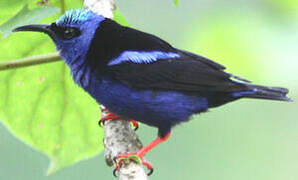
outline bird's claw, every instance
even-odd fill
[[[106,120],[110,120],[121,119],[121,117],[115,115],[111,112],[109,113],[105,116],[101,118],[99,122],[98,122],[100,127],[103,127],[105,123]],[[137,121],[133,120],[128,120],[132,123],[132,127],[133,125],[135,132],[139,127],[139,123]],[[104,111],[106,111],[105,109]]]
[[[150,172],[146,174],[149,176],[153,173],[153,167],[151,163],[146,160],[140,155],[137,153],[130,153],[126,154],[120,154],[118,155],[114,158],[113,159],[116,165],[114,170],[113,173],[114,176],[117,177],[116,173],[119,169],[121,167],[122,163],[128,164],[130,161],[134,161],[136,163],[145,165],[149,171]]]
[[[100,119],[98,123],[99,126],[102,127],[104,126],[105,122],[105,120]]]
[[[137,131],[139,127],[139,123],[138,122],[134,120],[130,120],[130,121],[132,124],[134,128],[134,131]]]
[[[109,113],[105,116],[101,118],[99,122],[99,126],[102,127],[104,126],[106,120],[111,120],[120,119],[120,117],[115,115],[111,112]]]

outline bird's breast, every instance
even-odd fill
[[[91,71],[91,69],[85,66],[81,67],[80,69],[72,70],[71,73],[74,80],[78,85],[85,89],[86,88],[90,85]]]

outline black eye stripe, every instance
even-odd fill
[[[50,27],[60,39],[67,40],[73,39],[74,38],[80,35],[81,33],[79,29],[74,27],[61,27],[57,26],[57,24],[56,23],[52,23]]]
[[[80,35],[80,33],[79,29],[71,27],[66,27],[68,28],[64,28],[62,34],[62,38],[66,40],[69,40]]]

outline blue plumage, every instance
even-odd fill
[[[69,10],[54,23],[39,31],[48,33],[54,41],[61,55],[70,68],[74,81],[83,88],[100,103],[104,105],[113,112],[124,117],[134,119],[159,128],[159,134],[162,136],[170,132],[171,127],[180,122],[187,121],[192,114],[206,111],[209,107],[215,107],[243,97],[261,98],[283,100],[290,100],[285,96],[288,91],[282,88],[273,88],[251,85],[239,78],[223,71],[224,67],[206,58],[184,51],[175,48],[166,42],[155,36],[122,26],[111,20],[87,10]],[[22,28],[28,30],[28,27]]]
[[[141,51],[124,51],[124,52],[120,54],[120,56],[111,60],[108,64],[110,66],[119,64],[127,62],[130,62],[138,64],[147,64],[155,62],[159,60],[169,59],[176,58],[180,57],[180,55],[176,53],[171,52],[153,51],[149,52]]]
[[[224,67],[204,57],[174,48],[170,44],[153,35],[122,26],[111,20],[87,10],[69,10],[54,23],[49,26],[27,26],[21,27],[15,30],[28,30],[41,31],[49,34],[54,41],[61,55],[70,68],[74,81],[83,88],[100,103],[104,105],[113,112],[127,118],[131,118],[159,128],[159,133],[162,137],[169,132],[172,126],[180,122],[187,121],[192,114],[206,111],[209,107],[216,107],[243,97],[272,99],[285,101],[289,100],[286,96],[289,90],[282,88],[276,88],[253,85],[236,76],[223,71]]]
[[[101,17],[100,18],[104,19],[104,17],[103,16],[99,16],[91,11],[86,9],[77,9],[75,10],[69,10],[56,21],[56,24],[59,26],[63,26],[79,24],[79,25],[89,20],[90,19],[97,18]]]
[[[60,19],[50,25],[30,25],[17,28],[15,31],[38,31],[46,33],[52,38],[66,63],[70,68],[74,81],[93,97],[98,103],[102,104],[114,113],[128,119],[133,119],[158,128],[159,137],[148,146],[139,151],[140,161],[144,162],[148,168],[153,168],[141,158],[147,151],[168,138],[172,127],[177,124],[188,120],[193,115],[244,97],[287,101],[291,100],[286,95],[289,91],[284,88],[260,86],[251,84],[246,80],[237,76],[224,72],[224,67],[204,57],[185,51],[174,48],[168,43],[153,35],[120,25],[114,21],[87,10],[72,10],[67,12]]]
[[[122,83],[120,83],[108,77],[103,77],[100,81],[93,78],[91,85],[87,90],[90,94],[102,104],[107,107],[113,112],[124,117],[128,117],[135,120],[145,123],[152,126],[158,126],[163,125],[160,129],[160,134],[165,135],[170,131],[170,127],[183,121],[187,121],[192,114],[206,111],[208,107],[208,102],[207,98],[201,97],[198,95],[193,96],[178,92],[172,91],[162,91],[154,92],[150,90],[139,90]]]
[[[89,85],[90,79],[93,76],[89,73],[91,72],[91,68],[85,65],[85,59],[89,49],[92,40],[94,36],[96,31],[95,27],[99,27],[100,22],[101,22],[105,19],[103,16],[99,16],[91,11],[87,10],[76,9],[78,10],[70,10],[68,11],[56,21],[57,27],[68,27],[68,26],[79,29],[81,33],[77,38],[68,40],[62,40],[58,37],[54,37],[53,39],[56,44],[57,48],[61,55],[65,60],[66,64],[70,67],[71,71],[71,75],[72,75],[75,82],[82,87],[86,87]]]

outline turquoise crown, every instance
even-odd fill
[[[60,17],[56,22],[56,24],[61,25],[77,24],[85,21],[89,19],[88,18],[98,15],[87,9],[76,9],[74,10],[69,10],[65,12],[65,14]]]

